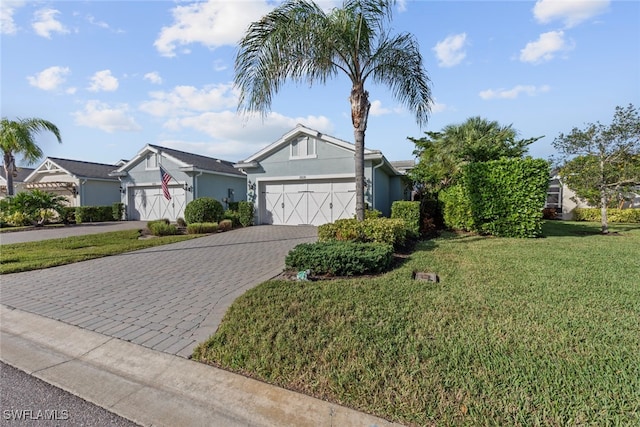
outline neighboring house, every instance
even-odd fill
[[[256,224],[298,225],[303,224],[321,225],[343,218],[352,218],[355,214],[355,145],[299,125],[292,130],[257,153],[233,166],[247,174],[247,185],[248,199],[256,205]],[[389,216],[392,202],[405,199],[401,173],[393,167],[379,151],[365,149],[365,204]]]
[[[577,197],[574,191],[569,188],[563,183],[558,175],[554,175],[550,178],[545,208],[555,209],[559,219],[568,220],[573,220],[573,211],[577,208],[588,208],[592,207],[585,201]],[[624,203],[623,208],[640,208],[640,191],[635,194],[630,194],[629,201]]]
[[[128,220],[151,220],[167,218],[172,221],[184,216],[185,206],[194,199],[201,197],[211,197],[221,202],[226,209],[229,202],[246,200],[246,175],[234,168],[231,162],[154,145],[148,144],[139,151],[133,159],[125,163],[110,174],[121,182],[121,201],[126,205],[125,210]],[[160,173],[160,166],[172,176],[167,185],[170,199],[164,198]]]
[[[69,206],[103,206],[112,204],[120,201],[119,181],[108,174],[117,166],[109,164],[105,164],[49,157],[47,157],[38,167],[31,172],[24,182],[23,189],[27,190],[38,189],[63,196],[67,199]]]
[[[30,168],[18,167],[17,172],[13,179],[14,195],[21,191],[23,191],[24,181],[28,175],[29,176],[34,169]],[[4,198],[8,195],[7,182],[6,175],[5,174],[4,165],[0,165],[0,198]]]

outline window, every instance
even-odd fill
[[[158,169],[158,157],[156,153],[149,153],[146,158],[146,169]]]
[[[292,141],[290,147],[290,158],[294,159],[299,158],[312,158],[316,157],[316,140],[312,138],[306,137],[301,137]]]

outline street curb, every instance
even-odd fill
[[[9,307],[0,304],[0,360],[45,381],[143,426],[285,426],[301,426],[388,427],[400,425],[338,405],[271,385],[194,361],[149,349],[138,345]]]

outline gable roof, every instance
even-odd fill
[[[17,167],[17,175],[14,179],[14,183],[22,182],[26,181],[25,180],[34,170],[33,168],[19,167]],[[0,179],[4,182],[6,182],[6,174],[3,165],[0,165]]]
[[[150,152],[157,153],[170,158],[178,164],[181,170],[190,171],[205,171],[223,174],[229,174],[239,176],[244,176],[244,174],[233,167],[232,162],[169,148],[150,144],[147,144],[143,149],[138,152],[134,158],[119,167],[112,175],[120,175],[130,169],[141,160]]]
[[[271,144],[267,146],[255,154],[242,161],[233,165],[238,168],[248,167],[255,164],[281,148],[290,142],[294,138],[301,135],[306,135],[342,148],[349,151],[355,152],[355,145],[346,141],[330,136],[309,128],[299,123],[296,127]],[[364,156],[380,154],[378,150],[372,150],[365,148]]]
[[[74,160],[51,157],[47,157],[25,180],[26,182],[30,181],[35,177],[37,173],[55,169],[51,169],[51,166],[55,166],[59,170],[79,179],[96,179],[113,181],[117,179],[108,174],[115,169],[115,165]]]

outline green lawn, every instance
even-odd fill
[[[166,244],[201,236],[199,235],[178,235],[139,240],[140,231],[136,230],[110,232],[81,236],[75,236],[64,238],[25,243],[9,244],[0,246],[0,273],[10,273],[51,267],[151,247]]]
[[[309,282],[269,281],[247,292],[230,307],[217,333],[194,352],[195,359],[409,425],[496,425],[547,426],[572,425],[640,425],[640,225],[614,225],[610,236],[598,235],[599,224],[552,222],[545,224],[545,239],[512,239],[447,234],[419,245],[408,261],[396,270],[376,278]],[[438,272],[440,284],[411,280],[413,270]]]

